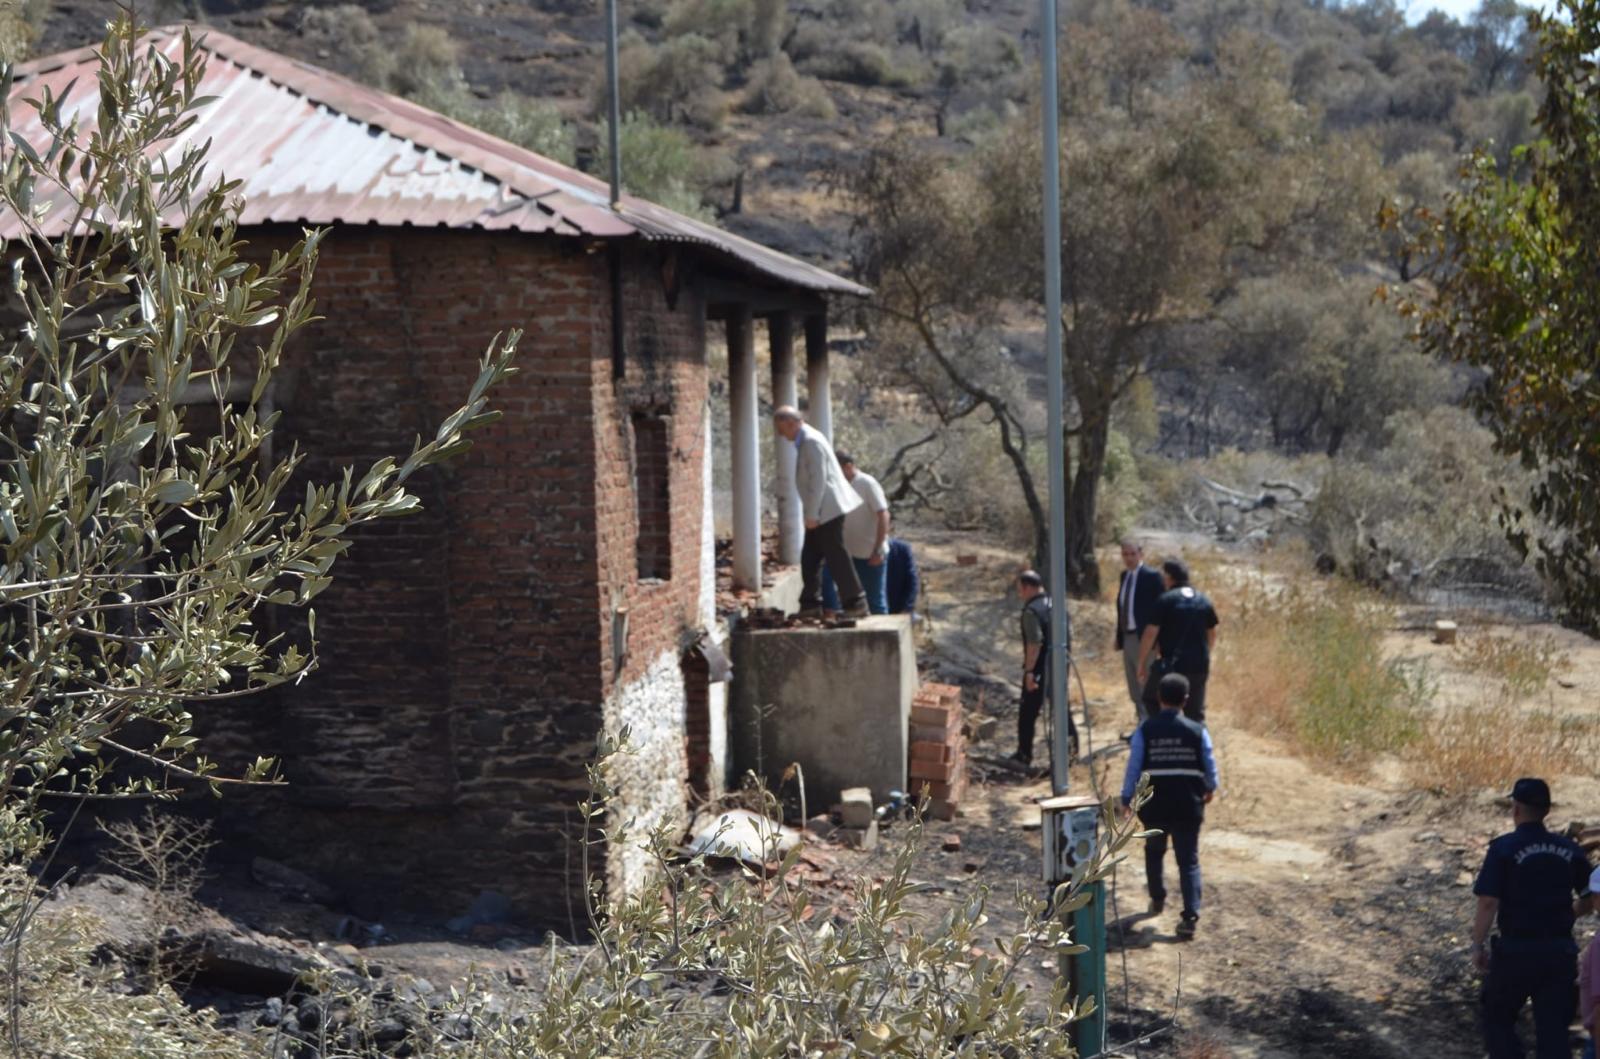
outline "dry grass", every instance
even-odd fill
[[[1432,724],[1406,755],[1407,775],[1416,786],[1447,796],[1470,794],[1487,789],[1506,791],[1517,777],[1525,775],[1558,776],[1583,772],[1600,745],[1593,720],[1547,713],[1519,711],[1506,695],[1494,703],[1455,710]]]
[[[1342,583],[1277,582],[1264,576],[1235,576],[1214,585],[1213,597],[1224,623],[1211,702],[1240,720],[1246,728],[1283,741],[1301,755],[1326,764],[1364,765],[1380,754],[1398,751],[1411,743],[1420,731],[1419,710],[1432,699],[1433,685],[1427,672],[1384,656],[1382,637],[1393,621],[1392,609],[1374,594]]]
[[[1554,676],[1570,667],[1571,659],[1549,637],[1504,635],[1483,632],[1463,638],[1456,652],[1456,663],[1467,671],[1500,680],[1511,695],[1517,698],[1528,698],[1544,690]]]

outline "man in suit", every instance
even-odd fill
[[[1142,723],[1149,715],[1144,699],[1144,686],[1139,677],[1139,657],[1144,631],[1153,619],[1157,602],[1165,589],[1161,573],[1145,563],[1143,543],[1131,538],[1122,541],[1120,548],[1124,568],[1118,590],[1114,646],[1123,656],[1127,689],[1136,711],[1137,723]]]
[[[845,516],[863,503],[853,487],[849,484],[827,438],[807,424],[798,410],[786,404],[773,412],[777,434],[797,446],[795,485],[801,500],[805,531],[801,556],[802,588],[799,611],[802,617],[822,616],[821,571],[824,561],[832,572],[840,594],[843,612],[848,617],[865,617],[869,614],[862,586],[844,541]]]

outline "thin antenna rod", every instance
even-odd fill
[[[610,203],[613,210],[619,205],[622,185],[620,142],[620,104],[618,58],[618,33],[617,0],[606,0],[606,50],[609,109],[608,133],[609,139]]]

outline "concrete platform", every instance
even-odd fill
[[[796,761],[802,766],[811,813],[825,811],[846,787],[869,786],[876,801],[882,801],[891,789],[906,790],[910,710],[918,679],[911,623],[905,614],[865,618],[853,629],[736,630],[732,638],[733,675],[729,732],[737,771],[753,770],[776,789],[783,770]]]

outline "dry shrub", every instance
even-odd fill
[[[1458,796],[1488,789],[1507,790],[1517,777],[1527,775],[1558,776],[1586,772],[1597,747],[1595,724],[1591,720],[1559,715],[1550,711],[1528,712],[1517,710],[1506,695],[1494,703],[1453,711],[1430,726],[1407,754],[1407,770],[1413,784],[1445,796]]]
[[[1222,584],[1217,606],[1225,622],[1213,701],[1234,713],[1249,729],[1281,739],[1302,755],[1329,764],[1359,765],[1409,745],[1419,733],[1419,710],[1431,700],[1434,688],[1427,672],[1384,655],[1383,634],[1393,620],[1392,609],[1373,593],[1338,582],[1274,584],[1259,576]]]
[[[785,53],[780,52],[772,58],[760,61],[752,68],[744,96],[743,107],[747,113],[766,114],[795,112],[803,116],[824,120],[833,118],[836,112],[828,90],[817,79],[801,75]]]
[[[1570,667],[1570,657],[1548,637],[1512,636],[1483,633],[1463,638],[1457,652],[1456,662],[1465,670],[1501,680],[1508,693],[1515,698],[1527,698],[1544,690],[1554,675]]]
[[[210,824],[191,820],[151,807],[138,820],[101,824],[101,830],[112,842],[104,858],[124,876],[145,886],[150,894],[149,913],[154,921],[156,941],[146,953],[121,953],[130,963],[143,962],[143,985],[150,987],[179,983],[193,971],[192,954],[170,929],[190,921],[199,909],[195,898],[205,877],[204,861],[213,843]]]

